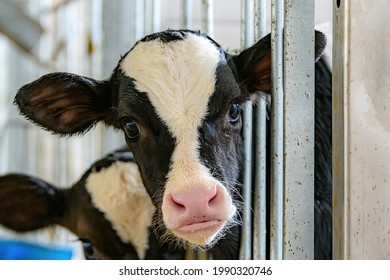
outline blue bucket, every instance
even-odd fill
[[[47,246],[30,243],[22,241],[10,240],[0,240],[0,260],[70,260],[73,254],[71,248],[67,247],[51,246]]]

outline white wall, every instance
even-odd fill
[[[338,12],[338,17],[344,16],[347,23],[345,30],[343,24],[335,25],[336,35],[345,32],[335,43],[335,48],[342,50],[334,60],[334,94],[335,98],[334,109],[345,117],[344,122],[338,119],[335,120],[335,130],[344,124],[344,132],[334,135],[337,144],[342,153],[334,153],[334,160],[337,167],[333,170],[337,183],[334,187],[335,223],[335,250],[337,258],[358,259],[390,259],[390,120],[390,55],[388,51],[390,44],[390,19],[387,13],[390,9],[390,2],[386,0],[369,1],[359,0],[352,1],[341,1],[342,5]]]

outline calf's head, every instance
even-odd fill
[[[81,239],[86,259],[134,259],[176,257],[174,251],[162,251],[156,243],[154,236],[149,234],[149,229],[155,209],[143,186],[136,163],[127,162],[129,152],[125,153],[121,152],[113,154],[95,163],[71,188],[63,189],[58,188],[39,178],[22,174],[9,174],[0,177],[0,224],[17,232],[26,232],[47,227],[51,225],[59,225],[68,229]]]
[[[121,58],[111,77],[103,81],[66,73],[49,74],[19,89],[15,100],[22,114],[42,127],[61,135],[81,134],[91,128],[96,122],[101,121],[123,131],[128,145],[133,152],[147,190],[159,212],[161,224],[168,236],[192,245],[211,246],[235,220],[237,209],[236,191],[241,153],[241,108],[245,101],[258,99],[261,92],[270,92],[271,72],[270,35],[266,36],[250,48],[234,56],[229,55],[215,42],[203,34],[187,30],[170,30],[147,36],[135,44],[133,48]],[[325,37],[316,31],[316,58],[321,54],[325,43]]]

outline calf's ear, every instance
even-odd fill
[[[237,72],[240,83],[244,85],[250,94],[257,92],[262,92],[269,93],[271,89],[271,45],[270,41],[271,37],[269,34],[261,39],[251,47],[244,50],[238,55],[233,57]]]
[[[261,92],[267,93],[271,93],[271,34],[269,34],[261,39],[251,47],[242,51],[241,53],[233,57],[240,83],[244,85],[250,95]],[[326,36],[322,33],[318,31],[315,31],[314,57],[314,61],[317,61],[324,51],[326,44]]]
[[[65,135],[80,134],[86,132],[99,121],[104,119],[108,110],[111,106],[110,98],[111,94],[109,81],[98,81],[90,78],[68,73],[63,73],[59,72],[45,75],[35,81],[23,86],[16,94],[14,103],[19,107],[20,113],[33,122],[37,124],[45,129],[60,135]]]
[[[15,231],[24,232],[38,229],[46,227],[56,223],[59,218],[63,216],[64,206],[64,201],[63,192],[42,180],[30,176],[19,174],[9,174],[0,177],[0,224]]]

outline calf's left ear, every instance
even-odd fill
[[[242,51],[241,53],[233,57],[233,59],[238,75],[240,83],[244,85],[250,95],[258,92],[271,93],[271,34],[269,34],[261,39],[251,47]],[[326,44],[326,36],[322,33],[318,31],[315,31],[315,35],[314,54],[315,54],[314,61],[317,61],[324,51]]]
[[[14,103],[18,105],[21,114],[33,122],[48,130],[61,135],[69,135],[86,132],[97,122],[104,119],[112,103],[110,99],[111,95],[109,81],[98,81],[91,78],[80,76],[75,74],[59,72],[45,75],[37,80],[26,85],[19,89],[15,97]]]

